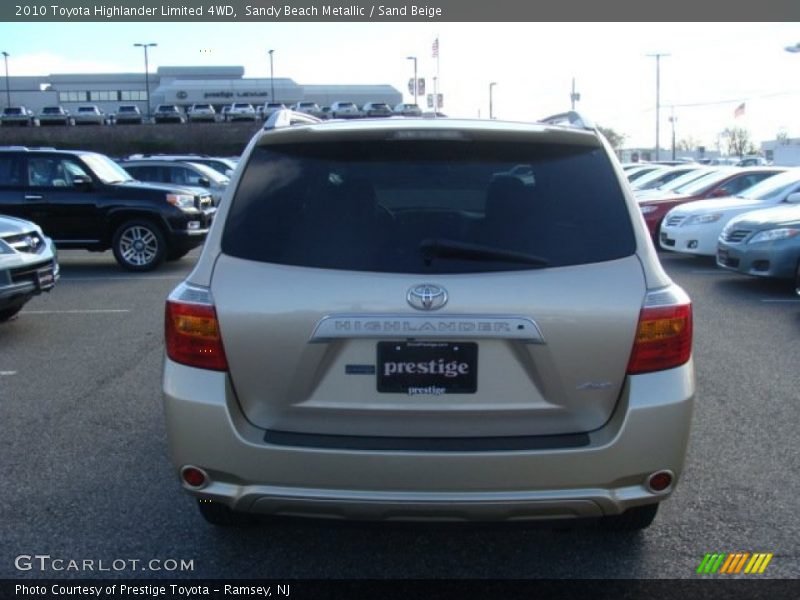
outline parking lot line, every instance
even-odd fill
[[[776,299],[770,298],[763,298],[759,301],[766,303],[800,303],[800,298],[787,298],[779,299],[781,298]]]
[[[0,371],[0,377],[5,376],[11,376],[16,375],[17,371]]]
[[[131,312],[130,309],[75,309],[73,310],[55,310],[23,311],[19,314],[24,315],[38,315],[61,314],[102,314],[127,313]]]

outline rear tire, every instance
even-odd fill
[[[635,531],[645,529],[651,525],[658,511],[659,503],[630,508],[620,515],[615,515],[603,517],[601,521],[601,527],[606,530],[615,531]]]
[[[23,303],[19,305],[3,309],[0,309],[0,322],[4,322],[10,320],[16,316],[20,312],[24,305]]]
[[[256,519],[252,515],[232,510],[227,506],[218,502],[198,499],[198,508],[203,518],[210,524],[221,527],[244,527],[251,526],[256,523]]]
[[[795,291],[799,296],[800,294],[800,261],[798,261],[795,277]]]
[[[112,248],[115,258],[120,265],[127,270],[140,272],[153,270],[164,261],[166,253],[166,244],[164,236],[160,228],[151,221],[143,220],[132,220],[124,223],[118,228],[113,237]]]

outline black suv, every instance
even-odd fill
[[[157,267],[163,260],[176,260],[203,243],[215,213],[211,196],[179,186],[138,182],[108,157],[92,152],[14,147],[0,148],[0,213],[34,221],[61,248],[81,248],[93,251],[113,250],[115,258],[122,267],[134,271],[146,271]]]

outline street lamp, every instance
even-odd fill
[[[491,82],[489,85],[489,117],[490,119],[494,119],[493,110],[493,87],[498,84],[495,82]]]
[[[9,72],[8,69],[8,59],[9,53],[2,51],[2,54],[4,58],[5,66],[6,93],[7,95],[7,106],[9,107],[11,106],[10,95]]]
[[[272,102],[275,102],[274,81],[273,57],[274,50],[273,48],[268,51],[270,63],[270,80],[271,98]]]
[[[674,114],[674,105],[671,108],[671,115],[669,118],[669,122],[671,123],[672,133],[671,148],[672,146],[672,160],[676,160],[676,126],[677,118]]]
[[[655,155],[655,159],[659,161],[660,145],[659,137],[660,103],[660,58],[670,56],[670,54],[662,53],[656,53],[654,54],[648,54],[647,57],[656,57],[656,134]]]
[[[580,101],[581,95],[575,90],[575,79],[573,76],[572,81],[572,90],[570,95],[571,105],[571,110],[574,111],[575,109],[575,102]]]
[[[145,69],[145,79],[147,110],[147,118],[149,123],[151,117],[151,111],[149,89],[149,78],[148,55],[148,47],[154,47],[158,45],[155,43],[136,43],[132,45],[135,47],[141,47],[144,49]]]
[[[414,94],[414,104],[418,106],[418,91],[417,68],[417,56],[408,56],[406,60],[413,60],[414,66],[413,86]]]

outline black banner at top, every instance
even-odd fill
[[[564,21],[568,22],[655,21],[795,21],[800,19],[800,4],[794,0],[762,0],[758,2],[732,2],[728,0],[670,0],[666,2],[647,2],[640,0],[614,0],[570,2],[503,0],[421,0],[417,2],[398,0],[323,2],[316,0],[124,0],[12,0],[0,3],[0,19],[7,22],[287,22],[509,22]]]

